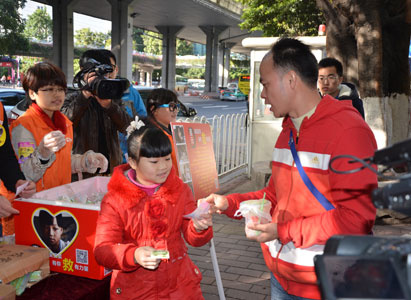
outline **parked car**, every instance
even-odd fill
[[[241,90],[237,88],[231,89],[233,88],[229,88],[225,89],[221,89],[220,92],[220,97],[219,95],[220,100],[224,100],[241,101],[245,101],[247,98],[247,96],[240,91]]]
[[[8,113],[9,123],[16,119],[25,112],[28,107],[27,102],[25,98],[24,90],[13,90],[16,91],[23,91],[23,96],[21,101],[20,101],[11,108]],[[180,108],[178,113],[178,117],[190,117],[194,116],[198,113],[194,108],[186,106],[179,100]],[[154,88],[152,87],[138,86],[134,86],[140,94],[143,100],[145,105],[147,106],[147,100],[149,95]],[[74,92],[76,90],[71,87],[68,88],[68,93]],[[0,91],[0,98],[1,96],[1,89]]]
[[[16,118],[25,111],[20,112],[20,114],[16,116],[11,115],[13,114],[12,110],[21,100],[25,99],[25,91],[21,89],[0,88],[0,100],[5,108],[8,119],[11,120],[16,119]]]

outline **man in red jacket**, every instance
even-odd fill
[[[213,210],[233,218],[241,202],[246,200],[263,198],[264,193],[272,205],[272,222],[267,224],[251,224],[248,228],[261,231],[260,235],[250,238],[260,242],[266,263],[271,272],[271,299],[321,299],[316,277],[313,259],[315,255],[322,254],[326,241],[334,234],[369,234],[374,224],[376,212],[371,200],[370,193],[377,185],[377,176],[369,170],[343,175],[329,171],[329,162],[333,157],[344,154],[348,154],[361,158],[372,157],[376,149],[376,143],[372,132],[361,116],[348,101],[338,101],[326,94],[322,99],[317,90],[318,69],[316,60],[308,46],[295,39],[283,38],[274,44],[263,60],[260,67],[260,81],[263,86],[261,96],[268,105],[276,118],[283,117],[283,128],[273,150],[272,175],[268,186],[260,191],[224,196],[213,194],[206,198]],[[339,170],[358,168],[358,163],[349,164],[347,159],[341,159],[334,162],[333,167]],[[314,196],[313,188],[308,188],[302,177],[305,174],[321,195]],[[298,169],[304,169],[304,174],[300,173]]]

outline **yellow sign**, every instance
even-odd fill
[[[250,90],[250,76],[248,75],[244,75],[239,77],[238,86],[238,87],[243,94],[248,95]]]

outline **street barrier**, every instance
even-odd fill
[[[209,123],[211,128],[213,137],[213,144],[217,170],[219,176],[225,175],[238,169],[246,167],[248,164],[249,158],[248,148],[247,146],[249,130],[248,126],[249,122],[247,113],[223,115],[219,116],[215,115],[212,119],[208,120],[205,116],[197,116],[193,118],[180,119],[176,120],[180,122],[199,123]]]

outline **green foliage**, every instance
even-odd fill
[[[205,71],[205,69],[203,68],[176,68],[176,76],[181,76],[185,78],[192,79],[204,79]]]
[[[148,31],[144,31],[144,33],[142,36],[143,41],[144,45],[144,52],[149,54],[160,55],[162,54],[162,35],[158,33]]]
[[[24,23],[17,9],[24,7],[26,0],[1,0],[0,3],[0,55],[11,55],[15,53],[19,50],[26,50],[29,48],[29,44],[28,39],[23,36]]]
[[[237,79],[242,75],[246,75],[250,74],[250,60],[248,59],[243,60],[235,59],[231,59],[230,62],[230,68],[229,75],[230,79]]]
[[[242,18],[244,21],[240,24],[240,28],[252,31],[260,30],[263,31],[264,36],[280,36],[284,35],[293,36],[313,36],[318,34],[318,25],[325,23],[324,17],[316,6],[316,0],[235,0],[247,6],[243,12]]]
[[[20,58],[20,72],[26,74],[27,71],[30,67],[39,62],[42,61],[42,58],[38,57],[34,57],[24,56]]]
[[[133,44],[133,49],[134,49],[139,52],[143,52],[144,50],[144,41],[142,35],[143,37],[144,30],[140,28],[135,28],[134,26],[132,34]]]
[[[186,77],[192,79],[204,79],[205,77],[205,69],[203,68],[189,68],[191,69],[187,69]]]
[[[181,56],[186,55],[193,55],[194,51],[194,47],[192,43],[188,41],[179,39],[177,37],[176,42],[176,54]]]
[[[26,21],[24,32],[24,36],[28,38],[34,38],[40,41],[44,41],[52,37],[52,26],[53,28],[52,20],[48,13],[45,6],[40,8],[33,12],[33,14],[29,15]]]
[[[81,46],[85,46],[101,48],[105,48],[109,38],[111,42],[111,40],[110,33],[95,32],[90,30],[90,28],[83,28],[81,29],[76,31],[75,35],[74,36],[76,44],[77,45]]]
[[[80,71],[79,58],[75,58],[73,61],[73,74],[77,74]]]
[[[230,68],[229,75],[230,79],[237,79],[242,75],[246,75],[250,74],[250,69],[248,68],[244,68],[238,67],[240,68]]]

